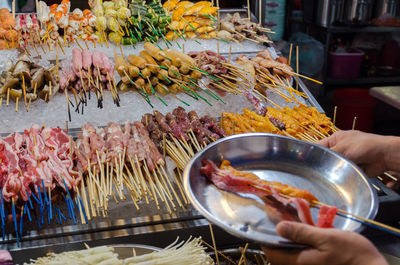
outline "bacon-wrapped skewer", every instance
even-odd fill
[[[310,203],[318,202],[317,198],[307,191],[298,189],[289,185],[278,182],[261,180],[255,175],[251,173],[234,169],[227,160],[223,160],[219,169],[215,163],[205,158],[202,163],[201,173],[209,179],[214,185],[223,190],[236,193],[244,193],[258,195],[266,204],[266,209],[270,218],[278,221],[282,220],[299,221],[311,225],[315,225],[311,215],[310,207]],[[318,226],[328,228],[333,226],[333,222],[337,211],[336,207],[330,207],[326,206],[321,209],[318,218]],[[293,203],[295,208],[289,204]]]

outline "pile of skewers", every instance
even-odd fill
[[[170,16],[168,16],[158,0],[147,3],[144,1],[136,0],[132,1],[128,8],[128,1],[120,1],[106,1],[102,3],[99,1],[93,2],[93,11],[97,18],[97,23],[96,27],[98,35],[104,35],[105,32],[108,32],[108,38],[115,43],[125,45],[135,45],[137,42],[142,41],[157,42],[159,39],[164,38],[165,30],[167,25],[171,20]]]
[[[273,43],[266,35],[266,33],[273,33],[272,31],[263,27],[259,24],[252,22],[246,18],[241,18],[239,13],[234,13],[233,15],[227,14],[220,22],[220,30],[217,35],[220,38],[229,41],[233,40],[234,41],[239,41],[248,40],[259,43]]]
[[[161,50],[152,43],[144,43],[145,50],[140,52],[140,56],[132,55],[127,56],[127,61],[120,55],[114,55],[116,69],[121,77],[121,82],[117,85],[121,91],[136,90],[150,103],[149,95],[154,95],[162,101],[159,95],[171,94],[175,97],[175,93],[183,92],[196,99],[200,98],[206,100],[196,92],[200,87],[198,83],[202,76],[206,72],[196,67],[195,61],[189,56],[179,51],[170,49],[166,50]],[[205,90],[206,93],[216,98],[215,94],[208,90]]]
[[[218,94],[224,94],[221,92],[226,92],[234,94],[242,94],[241,86],[248,83],[249,74],[248,76],[242,75],[240,79],[234,71],[238,71],[234,67],[230,62],[230,54],[228,59],[220,55],[218,51],[217,52],[206,50],[207,51],[195,52],[191,52],[187,54],[194,59],[197,66],[208,78],[208,82],[207,87],[215,89],[220,93]],[[205,85],[207,83],[202,83]]]
[[[18,104],[20,100],[24,100],[27,111],[29,111],[30,104],[39,97],[47,102],[59,91],[59,85],[57,79],[57,66],[51,66],[47,69],[34,63],[26,53],[22,53],[18,58],[15,64],[13,64],[9,70],[3,72],[0,76],[0,103],[1,105],[4,98],[6,101],[6,105],[9,106],[9,100],[11,99],[16,101],[16,111],[18,111]]]
[[[247,109],[243,109],[243,114],[229,113],[225,112],[221,114],[221,118],[220,123],[222,127],[229,135],[252,132],[264,132],[284,135],[295,138],[312,142],[315,142],[329,136],[338,130],[336,127],[326,115],[321,113],[314,107],[309,107],[301,104],[292,108],[287,107],[279,109],[268,107],[265,116],[256,113]]]
[[[165,116],[156,110],[153,114],[145,114],[142,118],[142,122],[146,127],[152,140],[156,145],[160,151],[168,154],[173,159],[180,170],[183,170],[186,164],[194,154],[202,149],[210,143],[226,136],[225,131],[220,127],[215,119],[207,115],[200,118],[195,111],[191,111],[188,113],[181,107],[174,109],[172,114],[168,112]]]
[[[118,92],[115,85],[114,78],[114,66],[113,64],[106,54],[95,50],[92,54],[87,48],[82,50],[74,48],[72,52],[72,63],[68,60],[63,62],[64,66],[60,75],[60,88],[65,91],[65,93],[67,100],[69,117],[71,121],[70,106],[71,105],[76,108],[77,113],[81,107],[82,115],[85,104],[87,106],[87,101],[91,96],[91,92],[94,92],[97,98],[99,108],[103,108],[103,90],[110,90],[115,104],[119,107],[119,99]],[[71,90],[73,92],[75,100],[75,106],[69,98],[67,90]]]
[[[40,41],[48,43],[50,48],[51,47],[57,44],[61,46],[60,43],[63,42],[65,46],[67,42],[73,42],[80,38],[83,40],[96,41],[100,38],[94,33],[94,27],[96,24],[96,18],[89,9],[83,10],[83,11],[77,8],[70,12],[70,0],[62,0],[60,4],[55,4],[48,6],[44,1],[39,1],[37,5],[37,18],[40,24],[40,33],[39,31]],[[35,34],[34,30],[31,34]]]
[[[53,218],[58,220],[63,215],[60,210],[54,202],[61,201],[64,197],[69,209],[78,207],[79,210],[82,205],[79,202],[80,197],[75,197],[76,203],[75,207],[71,194],[80,182],[82,175],[78,172],[73,170],[74,163],[70,152],[70,148],[72,141],[65,132],[59,128],[47,128],[34,125],[22,134],[17,133],[11,134],[3,139],[0,139],[0,158],[1,162],[0,171],[0,176],[2,177],[0,195],[1,204],[0,205],[1,228],[3,231],[3,241],[5,233],[7,213],[12,215],[17,241],[22,237],[24,217],[32,221],[33,214],[38,217],[37,222],[39,227],[43,224],[46,215],[49,224]]]
[[[95,128],[89,123],[84,125],[74,147],[74,152],[76,159],[77,167],[81,172],[85,172],[86,180],[82,182],[81,191],[83,195],[85,208],[88,219],[98,216],[107,216],[109,198],[113,198],[116,202],[126,200],[126,196],[130,196],[136,208],[140,209],[137,202],[144,198],[148,204],[149,199],[155,201],[158,209],[160,209],[159,199],[164,202],[169,212],[176,209],[174,197],[180,206],[184,206],[166,174],[164,159],[150,139],[147,131],[141,122],[125,122],[123,129],[119,124],[111,123],[105,128]],[[86,196],[85,181],[88,192],[88,200]]]
[[[141,41],[156,43],[159,39],[163,39],[168,47],[169,43],[164,37],[166,30],[167,25],[171,22],[171,17],[167,15],[166,11],[164,9],[161,5],[160,1],[152,0],[149,4],[143,1],[137,0],[133,0],[130,7],[131,9],[132,17],[130,17],[128,27],[124,27],[125,31],[125,36],[122,43],[126,45],[126,44],[131,45]]]
[[[192,39],[197,37],[203,39],[209,39],[217,37],[216,27],[214,25],[217,21],[214,17],[218,9],[217,7],[214,7],[212,2],[208,1],[200,1],[196,3],[192,3],[188,1],[168,0],[162,6],[172,15],[172,22],[168,25],[169,31],[166,35],[167,40],[173,40],[180,37],[185,39],[186,38]]]
[[[167,176],[164,157],[168,155],[175,161],[179,169],[183,169],[188,160],[198,151],[211,142],[225,136],[225,132],[219,127],[216,120],[208,116],[199,118],[196,112],[192,111],[187,114],[183,108],[178,107],[171,113],[164,115],[157,111],[153,114],[145,114],[140,122],[125,122],[123,127],[115,123],[111,123],[105,128],[97,128],[89,123],[83,126],[74,146],[74,156],[76,160],[77,170],[84,173],[85,177],[80,187],[83,203],[88,220],[97,216],[107,216],[109,198],[113,198],[116,202],[125,200],[128,194],[135,206],[139,210],[138,202],[143,199],[147,202],[155,201],[157,208],[160,209],[160,202],[164,202],[168,211],[176,210],[177,204],[183,209],[188,202],[183,190],[180,178],[175,175],[175,186]],[[88,191],[86,194],[85,183]],[[179,191],[175,190],[176,186]]]
[[[96,35],[99,36],[101,41],[105,40],[106,42],[107,38],[106,32],[108,32],[108,38],[116,42],[117,43],[121,43],[122,33],[121,33],[124,26],[126,26],[127,18],[131,16],[131,13],[127,6],[125,1],[91,1],[90,5],[94,14],[96,18],[96,23],[95,27],[97,31],[96,30]]]

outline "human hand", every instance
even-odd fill
[[[375,177],[389,170],[395,170],[399,167],[395,157],[399,157],[400,142],[399,137],[384,136],[366,133],[359,131],[350,131],[339,131],[317,143],[329,148],[343,155],[357,164],[365,171],[368,176]]]
[[[304,244],[310,246],[310,248],[299,250],[291,250],[275,249],[263,247],[262,248],[272,265],[322,265],[387,265],[386,261],[372,243],[362,236],[356,233],[352,232],[335,229],[319,228],[301,223],[284,221],[278,224],[276,230],[279,235],[292,241],[300,244]]]

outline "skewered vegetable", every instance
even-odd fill
[[[195,93],[197,82],[201,77],[201,73],[195,69],[195,62],[191,57],[175,50],[161,50],[151,43],[144,43],[145,50],[140,51],[140,56],[134,55],[128,55],[126,62],[121,56],[114,56],[117,71],[121,77],[121,81],[118,85],[121,91],[131,89],[141,91],[147,94],[154,94],[158,93],[162,94],[184,92]]]
[[[212,26],[217,21],[212,17],[215,16],[218,9],[217,7],[213,7],[211,2],[207,1],[200,1],[194,4],[188,1],[175,2],[175,1],[171,2],[167,1],[163,6],[172,16],[172,21],[168,27],[170,30],[166,35],[167,40],[172,40],[179,37],[191,38],[195,38],[197,37],[205,39],[215,38],[217,35],[215,30],[216,28]]]

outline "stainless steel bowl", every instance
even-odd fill
[[[210,221],[234,235],[244,239],[271,246],[281,246],[292,247],[296,246],[276,234],[275,229],[276,224],[269,219],[262,206],[262,202],[256,196],[241,194],[239,195],[219,190],[206,179],[200,172],[202,158],[207,158],[217,163],[224,159],[229,160],[235,168],[252,172],[261,178],[267,180],[279,181],[311,192],[322,202],[339,208],[363,217],[373,219],[378,211],[378,199],[375,191],[370,185],[365,174],[353,163],[342,156],[325,147],[278,135],[258,133],[231,136],[220,140],[210,145],[193,157],[184,170],[184,185],[186,193],[196,209]],[[352,231],[359,231],[363,228],[359,223],[337,216],[334,224],[336,228]],[[315,221],[317,216],[317,209],[311,209]]]

